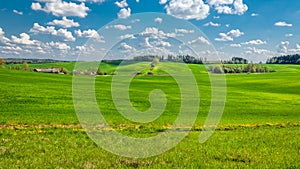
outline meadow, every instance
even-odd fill
[[[98,147],[87,135],[80,125],[75,112],[72,97],[72,75],[50,74],[18,70],[0,69],[0,160],[0,168],[250,168],[300,168],[299,158],[300,154],[300,115],[299,111],[300,99],[300,65],[265,65],[277,72],[254,74],[226,74],[227,86],[227,94],[224,113],[217,129],[210,139],[202,144],[198,143],[198,138],[209,110],[211,99],[209,77],[202,65],[189,65],[197,80],[200,97],[200,107],[198,117],[191,133],[179,144],[174,148],[161,155],[144,159],[133,159],[117,156]],[[147,137],[165,130],[177,117],[180,102],[177,85],[173,78],[168,76],[135,76],[130,87],[130,98],[134,107],[142,112],[151,106],[148,100],[149,93],[154,89],[161,89],[166,93],[168,100],[165,111],[160,118],[148,124],[132,123],[121,116],[117,111],[112,100],[110,83],[113,76],[97,76],[95,90],[99,107],[107,121],[117,130],[125,134]],[[57,67],[64,66],[68,71],[74,68],[74,62],[66,62],[62,63],[40,64],[30,64],[30,68],[51,67]],[[101,64],[101,71],[113,72],[116,65],[112,64]],[[168,63],[158,63],[158,67]],[[160,74],[159,70],[153,70]],[[147,65],[151,63],[141,63]]]

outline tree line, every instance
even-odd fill
[[[271,70],[267,67],[259,64],[248,63],[250,64],[244,65],[219,65],[209,66],[207,69],[208,72],[219,74],[226,73],[224,74],[241,73],[260,73],[275,72],[275,70]]]
[[[300,64],[300,56],[299,54],[295,54],[293,55],[288,55],[276,57],[269,58],[266,63],[269,64]]]
[[[161,62],[169,61],[170,62],[181,62],[189,64],[203,64],[203,58],[197,58],[193,56],[187,55],[176,55],[178,56],[170,55],[164,56],[150,55],[146,55],[144,56],[137,56],[133,58],[133,61],[143,61],[152,62],[155,58],[159,60]]]

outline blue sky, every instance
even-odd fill
[[[184,50],[177,51],[173,49],[182,47],[174,39],[190,34],[194,39],[186,40],[186,45],[199,44],[193,48],[208,45],[214,47],[216,51],[205,52],[212,54],[218,54],[221,59],[228,59],[235,56],[243,57],[255,62],[264,61],[269,57],[288,54],[300,53],[300,1],[293,0],[289,1],[279,0],[161,0],[71,0],[1,0],[0,5],[0,57],[48,58],[67,60],[75,60],[79,54],[96,50],[113,54],[128,53],[138,53],[142,50],[152,53],[160,51],[156,54],[178,53],[183,54]],[[136,13],[155,12],[178,18],[178,22],[166,16],[152,13],[146,19],[134,17]],[[190,25],[183,28],[175,22],[183,24],[187,22],[196,26],[198,30],[192,31]],[[116,43],[113,49],[105,49],[110,41]],[[123,36],[123,41],[112,40],[113,36]],[[91,46],[91,38],[96,44],[97,48]],[[141,34],[150,31],[142,36],[132,36]],[[134,18],[139,21],[134,23]],[[160,26],[165,22],[165,26]],[[90,42],[86,43],[89,38]]]

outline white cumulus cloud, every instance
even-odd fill
[[[83,18],[87,16],[87,12],[90,10],[83,2],[79,4],[72,2],[68,2],[60,0],[55,0],[51,1],[47,1],[33,2],[31,6],[32,9],[38,11],[43,11],[47,13],[51,13],[55,16],[75,16]],[[41,2],[45,2],[44,8],[43,6],[39,3]]]
[[[276,47],[278,47],[278,51],[277,49],[278,53],[281,53],[286,54],[288,51],[288,47],[290,43],[289,41],[281,41],[281,43]]]
[[[133,51],[137,50],[135,48],[131,46],[124,42],[123,41],[120,45],[119,49],[124,50],[125,50],[125,52]]]
[[[182,33],[186,34],[190,33],[194,33],[194,30],[181,29],[175,28],[175,33]]]
[[[216,41],[233,41],[235,37],[236,38],[239,37],[245,34],[243,33],[245,32],[242,32],[238,29],[234,30],[232,30],[226,33],[222,33],[218,34],[220,35],[220,38],[215,38]]]
[[[163,21],[163,19],[158,17],[153,20],[157,23],[162,23]]]
[[[29,35],[25,33],[21,33],[20,36],[20,38],[19,38],[15,36],[11,36],[11,41],[18,44],[27,45],[32,45],[38,42],[35,40],[30,40],[30,36]]]
[[[183,19],[189,20],[192,19],[201,20],[207,18],[207,17],[209,14],[210,7],[201,0],[170,0],[170,1],[165,7],[167,14],[171,15],[178,18]]]
[[[292,27],[293,25],[285,22],[279,21],[281,22],[277,22],[273,25],[277,26],[282,27]]]
[[[205,37],[201,36],[196,39],[188,42],[188,44],[192,44],[199,43],[208,44],[209,46],[210,43]]]
[[[114,25],[114,28],[118,30],[125,30],[130,29],[133,27],[129,25],[116,24],[118,25]]]
[[[40,34],[49,34],[60,37],[65,41],[75,41],[76,39],[71,32],[70,32],[66,29],[61,29],[63,28],[56,30],[54,26],[49,26],[45,27],[38,24],[39,23],[34,23],[33,29],[32,27],[30,30],[31,33]]]
[[[124,19],[128,18],[131,14],[131,9],[129,8],[125,9],[127,8],[123,8],[118,12],[117,16],[118,14],[118,18]]]
[[[242,43],[242,44],[249,45],[260,45],[267,44],[267,42],[259,39],[255,40],[251,40],[247,42]]]
[[[103,42],[103,43],[105,42],[102,36],[100,36],[96,30],[90,29],[82,31],[79,29],[80,30],[75,30],[75,33],[78,37],[91,38],[98,40],[99,42]]]
[[[123,8],[127,7],[128,6],[128,2],[127,4],[126,0],[121,0],[123,1],[118,2],[120,1],[116,1],[115,3],[118,7]]]
[[[64,28],[79,27],[80,25],[78,22],[74,22],[73,18],[71,21],[71,19],[67,19],[67,17],[62,17],[62,20],[59,20],[55,19],[51,22],[46,23],[49,25],[54,25],[59,26]]]
[[[168,0],[159,0],[159,4],[166,4]]]
[[[55,49],[62,50],[67,50],[71,49],[71,47],[64,43],[58,42],[54,42],[52,41],[49,43],[46,44]]]
[[[10,42],[10,38],[9,40],[6,36],[5,38],[5,33],[1,27],[0,28],[0,42],[4,44],[8,44]]]
[[[80,2],[94,3],[102,3],[106,1],[104,0],[77,0]]]
[[[234,14],[241,15],[245,13],[248,9],[248,6],[242,2],[244,1],[242,0],[207,0],[206,2],[214,8],[218,13],[223,14]]]
[[[242,47],[241,44],[230,44],[231,47]]]

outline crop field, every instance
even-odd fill
[[[300,108],[300,65],[263,65],[277,71],[272,73],[226,74],[227,92],[224,112],[221,121],[213,135],[204,143],[199,143],[199,136],[209,110],[211,101],[211,92],[209,76],[202,65],[189,65],[198,83],[200,98],[200,105],[198,117],[189,135],[174,148],[161,155],[143,159],[133,159],[118,156],[104,150],[95,144],[87,135],[78,120],[74,109],[72,91],[72,75],[39,73],[20,70],[0,69],[0,168],[300,168]],[[111,83],[113,76],[95,76],[95,83],[96,98],[100,109],[107,122],[115,129],[124,134],[139,137],[149,137],[165,130],[173,123],[177,116],[180,106],[180,100],[179,87],[171,76],[135,76],[131,83],[129,93],[132,104],[138,111],[145,111],[150,107],[149,94],[153,89],[160,89],[165,93],[168,100],[163,114],[157,119],[149,123],[133,123],[121,116],[114,105],[111,92]],[[30,68],[64,67],[69,71],[73,70],[75,62],[63,62],[61,63],[37,64],[29,64]],[[115,64],[103,63],[100,67],[102,72],[112,73],[117,69]],[[154,73],[163,74],[159,69],[170,63],[159,63]],[[140,63],[147,66],[151,63]]]

